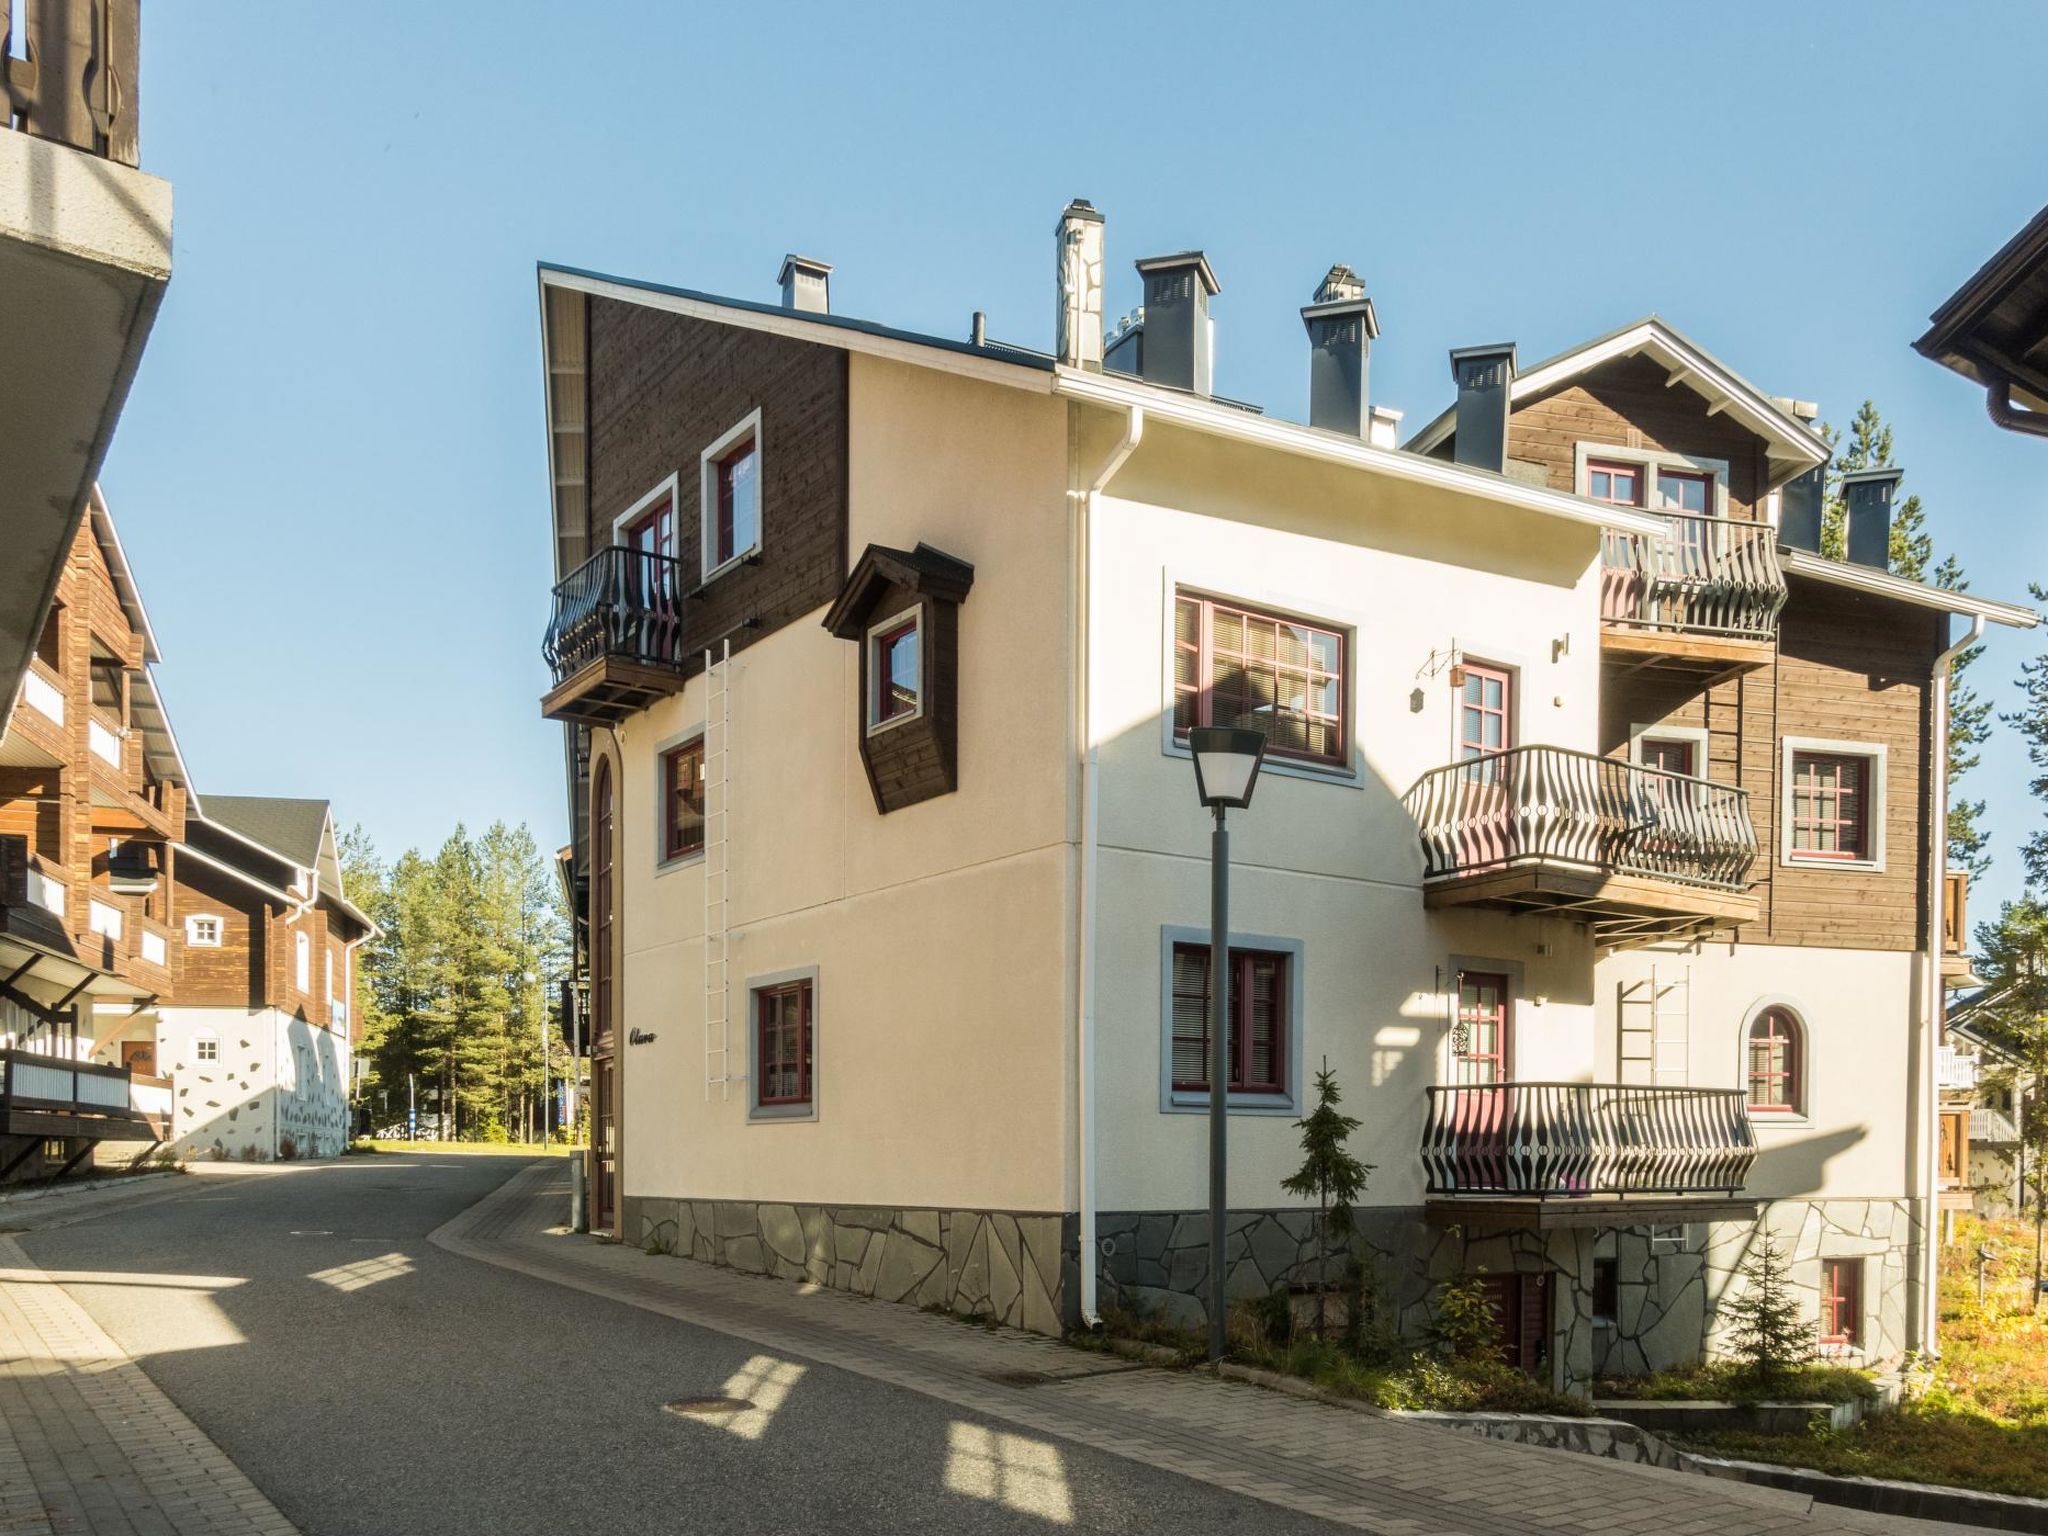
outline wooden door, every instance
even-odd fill
[[[1534,1375],[1548,1362],[1550,1326],[1550,1277],[1547,1272],[1534,1274],[1489,1275],[1482,1278],[1485,1291],[1499,1328],[1501,1355],[1506,1364]]]
[[[154,1041],[122,1041],[120,1045],[121,1065],[136,1075],[154,1077],[156,1073],[156,1046]]]
[[[1942,1182],[1959,1187],[1967,1181],[1969,1110],[1942,1111],[1940,1123],[1939,1176]]]

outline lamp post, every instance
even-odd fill
[[[1188,732],[1200,803],[1213,811],[1209,977],[1210,1095],[1210,1233],[1209,1360],[1221,1361],[1226,1342],[1227,1098],[1229,1075],[1230,976],[1229,955],[1229,850],[1226,810],[1249,806],[1266,747],[1265,733],[1247,728],[1199,727]]]

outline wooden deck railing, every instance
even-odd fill
[[[1602,618],[1611,624],[1668,632],[1763,640],[1772,639],[1788,593],[1777,553],[1776,532],[1767,524],[1683,514],[1663,514],[1669,528],[1657,536],[1609,531],[1603,539]]]
[[[1431,1195],[1543,1196],[1736,1194],[1741,1190],[1758,1152],[1743,1093],[1737,1090],[1514,1082],[1499,1085],[1431,1087],[1421,1151]]]
[[[601,550],[554,587],[552,616],[542,648],[557,685],[599,658],[614,658],[651,666],[680,667],[684,659],[681,565],[675,558],[612,545]]]
[[[0,128],[13,128],[133,167],[138,163],[138,0],[0,0],[0,95],[5,95]]]
[[[1423,775],[1404,797],[1424,844],[1426,878],[1438,878],[1543,861],[1732,890],[1742,890],[1759,848],[1745,790],[1570,749],[1530,745],[1440,768]]]
[[[0,1098],[9,1108],[101,1116],[126,1116],[132,1107],[131,1075],[128,1069],[15,1049],[0,1050]]]

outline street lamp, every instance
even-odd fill
[[[1226,809],[1248,807],[1264,755],[1267,737],[1257,729],[1201,727],[1189,731],[1199,800],[1213,812],[1209,1030],[1210,1038],[1210,1238],[1209,1359],[1218,1362],[1224,1356],[1226,1333],[1225,1292],[1228,1049],[1230,1005],[1229,930],[1229,857]]]

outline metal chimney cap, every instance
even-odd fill
[[[824,278],[833,270],[832,264],[800,255],[792,253],[786,255],[776,280],[779,285],[789,283],[793,270],[803,275]]]
[[[1507,342],[1450,349],[1449,357],[1455,375],[1461,362],[1487,360],[1505,356],[1510,373],[1517,372],[1517,350],[1515,342]]]
[[[1841,477],[1841,484],[1845,490],[1852,486],[1884,484],[1888,488],[1896,485],[1903,476],[1904,470],[1898,467],[1879,467],[1844,472]]]
[[[1367,340],[1376,339],[1380,333],[1372,300],[1368,297],[1317,302],[1302,308],[1300,314],[1305,327],[1313,334],[1319,321],[1363,315]]]
[[[1068,221],[1076,219],[1100,224],[1105,222],[1103,214],[1086,198],[1074,198],[1064,209],[1057,228],[1065,225]]]
[[[1149,275],[1156,271],[1168,271],[1192,266],[1200,279],[1207,294],[1213,296],[1220,294],[1220,286],[1203,252],[1194,250],[1148,258],[1141,258],[1134,263],[1136,270],[1142,275]]]

